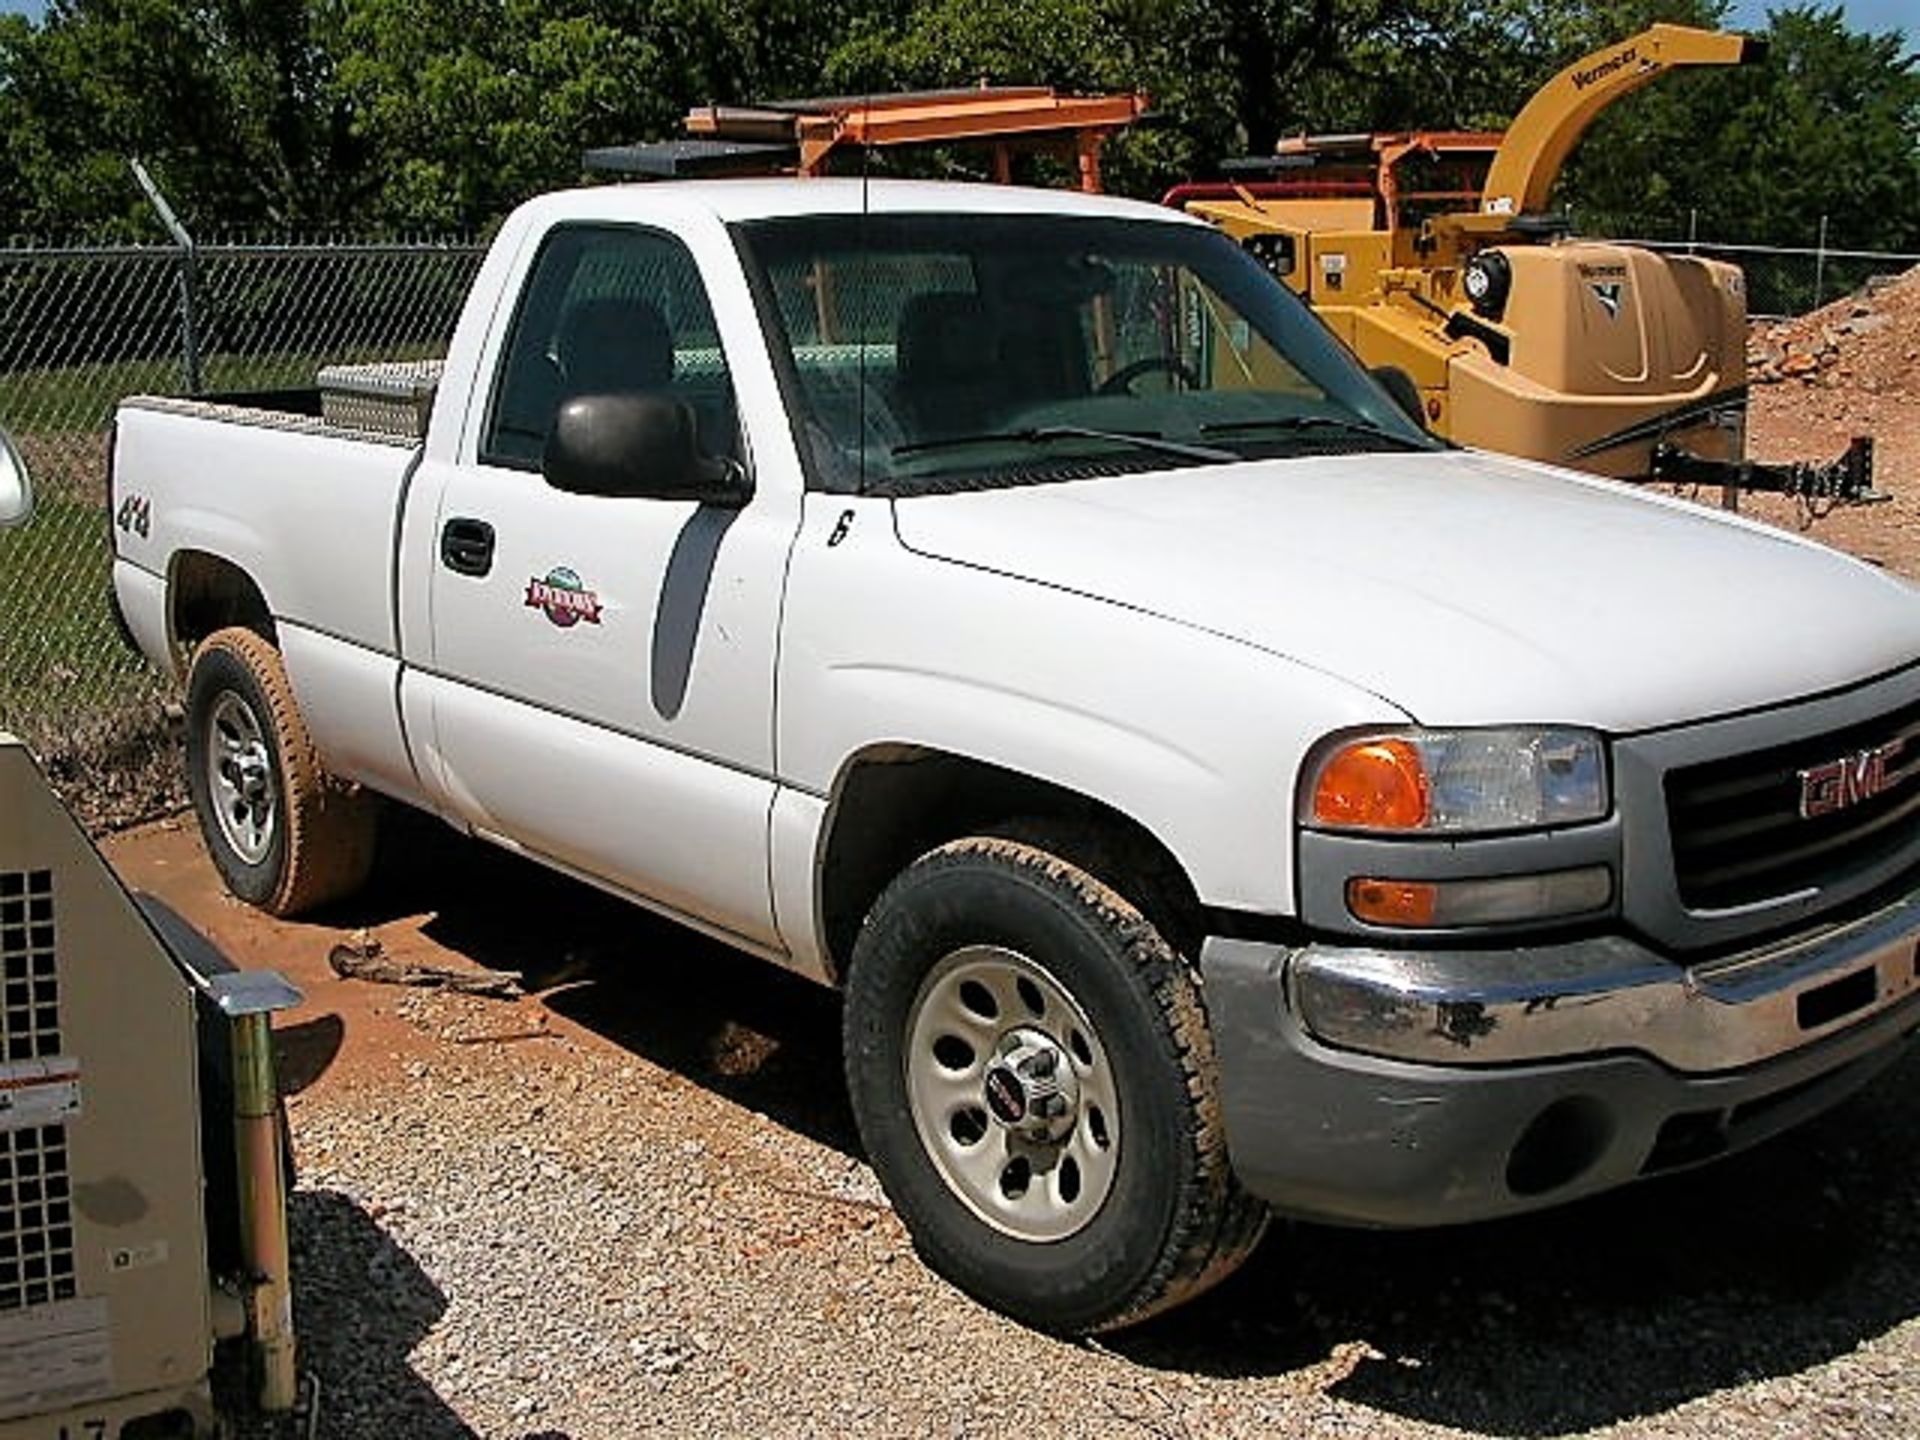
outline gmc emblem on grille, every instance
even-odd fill
[[[1865,750],[1797,772],[1801,787],[1798,808],[1801,818],[1812,819],[1844,809],[1883,793],[1890,786],[1889,766],[1903,748],[1903,740],[1896,740],[1875,748]]]

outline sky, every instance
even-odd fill
[[[1920,41],[1920,10],[1916,10],[1914,0],[1846,0],[1842,7],[1852,29],[1878,32],[1898,28],[1904,30],[1909,41]],[[1731,28],[1763,28],[1768,5],[1765,0],[1734,0],[1730,15]],[[0,0],[1,8],[15,0]]]
[[[1914,0],[1844,0],[1843,7],[1854,29],[1882,31],[1898,27],[1905,30],[1910,40],[1920,41],[1920,15],[1916,14]],[[1768,0],[1734,0],[1731,18],[1734,27],[1763,24]],[[0,0],[0,14],[15,13],[38,18],[46,9],[46,0]]]

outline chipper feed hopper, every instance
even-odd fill
[[[278,975],[238,972],[169,909],[127,893],[53,793],[23,744],[0,732],[0,1440],[109,1440],[213,1433],[209,1373],[216,1339],[250,1337],[257,1396],[265,1409],[289,1409],[295,1389],[281,1122],[267,1017],[300,997]],[[0,527],[27,519],[29,493],[18,455],[0,434]]]
[[[1228,163],[1226,181],[1177,187],[1166,200],[1219,225],[1311,303],[1368,365],[1396,366],[1412,377],[1429,427],[1456,441],[1621,478],[1793,493],[1816,499],[1873,499],[1871,441],[1863,437],[1829,464],[1768,464],[1746,460],[1745,288],[1740,269],[1719,261],[1623,244],[1569,238],[1567,222],[1547,209],[1554,180],[1581,135],[1604,108],[1676,66],[1738,65],[1763,59],[1763,44],[1740,35],[1660,24],[1567,66],[1531,97],[1507,131],[1306,136],[1284,140],[1272,156]]]

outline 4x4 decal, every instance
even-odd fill
[[[136,495],[129,495],[123,499],[116,512],[115,523],[120,530],[130,532],[143,539],[148,538],[151,527],[151,502],[149,498]]]

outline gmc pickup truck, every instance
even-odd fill
[[[281,914],[340,897],[369,873],[378,796],[413,806],[841,990],[846,1076],[867,1154],[926,1260],[965,1290],[1034,1326],[1074,1333],[1131,1323],[1231,1272],[1275,1213],[1389,1227],[1510,1215],[1712,1159],[1825,1109],[1894,1060],[1920,1023],[1920,595],[1905,582],[1792,535],[1592,478],[1449,447],[1427,435],[1304,307],[1223,234],[1171,211],[1102,198],[943,184],[731,180],[588,189],[535,200],[505,223],[467,301],[421,433],[362,430],[310,392],[218,402],[131,398],[119,410],[112,485],[117,606],[144,652],[187,683],[189,778],[209,853],[236,895]]]

